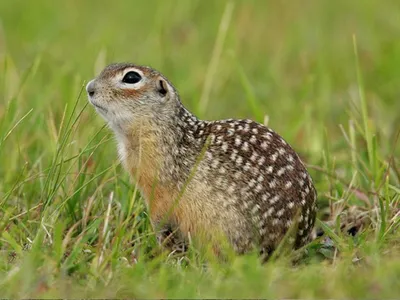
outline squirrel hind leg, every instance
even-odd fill
[[[170,225],[165,225],[162,229],[158,231],[157,236],[158,243],[162,246],[161,247],[168,251],[172,253],[181,254],[187,252],[188,248],[188,244],[187,242],[177,228],[174,228]]]

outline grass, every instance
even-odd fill
[[[400,5],[395,1],[294,1],[289,4],[275,1],[108,1],[0,1],[0,297],[27,297],[235,298],[396,298],[400,293],[398,282],[400,275],[400,175],[399,156],[400,103],[398,99],[400,57],[399,24]],[[83,86],[107,64],[116,61],[128,61],[151,65],[164,73],[179,90],[184,104],[202,118],[248,117],[268,124],[287,139],[304,159],[317,187],[319,198],[318,227],[323,228],[326,234],[308,246],[308,255],[291,264],[294,252],[261,266],[254,254],[233,258],[229,264],[210,263],[205,270],[202,257],[192,248],[187,258],[177,259],[157,252],[157,247],[140,194],[118,162],[113,136],[87,102]]]

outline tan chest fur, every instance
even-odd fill
[[[215,206],[209,201],[210,197],[207,193],[207,187],[203,184],[199,182],[196,176],[191,180],[183,191],[178,189],[176,182],[160,181],[159,179],[164,174],[160,174],[161,168],[164,162],[164,155],[160,151],[160,143],[153,131],[151,125],[142,123],[140,127],[136,126],[131,128],[131,136],[119,145],[121,159],[124,165],[138,186],[146,202],[152,222],[156,224],[160,222],[171,222],[178,225],[181,232],[186,237],[192,236],[205,237],[208,230],[208,233],[213,226],[217,231],[216,216]]]

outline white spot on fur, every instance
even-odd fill
[[[267,172],[268,174],[272,174],[273,170],[273,166],[268,166],[267,168]]]
[[[274,162],[275,162],[278,156],[278,152],[276,152],[271,156],[271,160]]]
[[[225,141],[222,145],[222,149],[225,153],[228,149],[228,143],[226,142]]]
[[[270,207],[267,212],[267,216],[272,216],[273,212],[274,212],[274,208],[272,207]]]
[[[215,139],[215,135],[214,134],[210,134],[210,139],[211,143],[214,143]]]
[[[281,148],[278,149],[279,154],[283,155],[286,151],[285,149],[281,147]]]
[[[258,213],[256,212],[260,210],[260,206],[257,204],[253,207],[252,212],[254,214]]]
[[[271,205],[275,204],[277,201],[278,203],[279,197],[280,196],[276,195],[270,199],[269,202]]]
[[[280,209],[277,213],[278,218],[279,217],[283,216],[283,215],[285,211],[284,209]]]
[[[213,158],[213,156],[211,152],[206,152],[206,155],[208,160],[212,160]]]
[[[237,154],[234,152],[233,152],[230,157],[231,160],[235,161],[236,159]]]
[[[248,184],[249,187],[251,188],[255,186],[256,181],[253,179],[251,179]]]
[[[256,187],[256,189],[255,187],[256,192],[260,192],[263,188],[263,186],[259,183]]]
[[[264,164],[265,160],[265,157],[263,156],[262,155],[258,161],[258,165],[260,165],[260,166]]]
[[[216,169],[217,168],[219,164],[219,160],[215,159],[212,161],[212,168]]]
[[[238,135],[235,139],[235,146],[240,146],[241,144],[241,140],[239,136]]]
[[[282,176],[283,175],[285,171],[285,167],[283,167],[279,169],[277,173],[278,176]]]
[[[268,143],[264,141],[261,143],[261,148],[265,150],[267,149],[268,145]]]
[[[249,148],[248,142],[244,142],[242,146],[242,150],[246,152],[250,149]]]
[[[253,152],[251,158],[250,156],[250,160],[254,162],[257,158],[258,154],[255,152]]]

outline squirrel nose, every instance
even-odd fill
[[[89,82],[86,87],[87,92],[90,97],[94,96],[95,92],[95,85],[94,80],[93,80]]]

